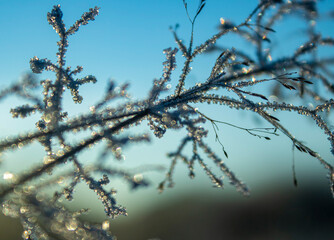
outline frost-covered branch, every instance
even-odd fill
[[[315,26],[311,24],[308,29],[308,40],[289,55],[276,58],[271,57],[271,36],[278,33],[274,30],[277,20],[289,14],[301,15],[307,22],[317,20],[316,1],[290,1],[264,0],[238,25],[222,18],[220,22],[219,31],[202,44],[194,46],[194,28],[196,19],[203,11],[206,1],[201,0],[194,16],[188,11],[187,2],[183,1],[192,29],[188,48],[176,32],[176,28],[172,30],[177,47],[164,49],[165,58],[161,78],[154,80],[146,98],[137,100],[128,97],[128,83],[118,86],[111,80],[108,85],[104,96],[84,114],[73,117],[63,110],[64,99],[63,95],[67,88],[70,92],[74,102],[80,104],[83,98],[79,93],[80,86],[87,83],[94,83],[98,80],[92,74],[82,78],[75,78],[83,69],[80,65],[74,69],[66,66],[66,53],[69,45],[68,37],[78,31],[82,26],[95,19],[100,10],[96,6],[87,12],[67,30],[62,19],[63,14],[58,4],[47,15],[47,20],[59,36],[57,58],[56,64],[45,58],[32,57],[30,61],[30,68],[36,75],[48,70],[56,75],[54,80],[48,79],[41,81],[41,93],[37,95],[38,84],[33,75],[27,75],[20,84],[14,84],[0,92],[0,100],[11,95],[19,96],[33,104],[25,104],[9,110],[14,118],[24,118],[39,112],[41,117],[35,124],[36,130],[0,140],[0,153],[8,151],[18,151],[21,147],[38,143],[45,149],[45,159],[40,161],[40,165],[17,175],[6,174],[9,181],[0,185],[0,197],[5,215],[20,217],[25,229],[24,236],[28,239],[40,239],[57,235],[67,238],[79,238],[79,230],[85,233],[88,239],[113,239],[106,230],[84,225],[77,218],[77,214],[71,213],[59,206],[58,200],[64,197],[70,201],[79,182],[83,182],[96,194],[104,206],[107,216],[114,218],[120,215],[127,215],[126,209],[116,204],[115,191],[106,188],[110,182],[109,177],[118,176],[127,181],[132,188],[149,185],[145,179],[135,177],[132,171],[114,169],[104,164],[110,155],[117,161],[124,158],[122,148],[141,142],[148,142],[150,138],[149,134],[133,134],[134,127],[141,124],[147,124],[155,137],[162,138],[167,131],[183,129],[185,133],[175,151],[168,154],[171,163],[164,180],[158,186],[160,191],[175,184],[173,176],[178,162],[185,164],[191,178],[195,177],[195,164],[199,166],[209,178],[215,187],[224,188],[224,175],[234,187],[246,197],[250,194],[249,188],[229,168],[219,153],[215,153],[205,141],[211,128],[207,128],[206,122],[211,123],[217,140],[223,148],[224,159],[229,157],[217,133],[219,124],[224,124],[259,138],[270,140],[269,135],[274,137],[279,134],[284,134],[296,149],[313,157],[328,171],[331,189],[334,197],[334,170],[330,160],[323,159],[318,152],[309,147],[291,133],[288,126],[283,126],[272,111],[294,112],[313,119],[316,126],[323,130],[331,146],[330,151],[334,157],[334,133],[330,125],[330,115],[334,106],[333,93],[333,74],[334,57],[323,58],[316,51],[321,47],[334,47],[334,38],[317,33]],[[261,117],[269,126],[264,128],[243,127],[210,116],[205,111],[204,104],[222,105],[233,109],[251,112]],[[191,69],[191,64],[200,54],[219,51],[209,75],[198,83],[192,85],[187,83]],[[217,46],[219,42],[226,34],[236,34],[249,41],[254,48],[255,56],[241,49],[229,48]],[[67,185],[55,191],[53,198],[48,197],[40,198],[38,193],[59,179],[58,171],[65,162],[73,164],[73,169],[68,169],[61,177],[67,181]],[[80,159],[80,154],[98,144],[104,144],[104,149],[93,167]],[[296,105],[288,100],[279,102],[271,101],[270,95],[275,94],[283,99],[283,94],[302,99],[311,98],[316,108],[311,109],[301,104]],[[182,53],[184,60],[176,88],[171,89],[178,50]],[[89,134],[74,142],[68,141],[68,134],[75,134],[79,132]],[[48,181],[37,183],[41,176],[54,173],[56,177],[49,177]],[[273,85],[276,90],[262,92],[264,84]],[[54,228],[43,225],[44,218],[48,218]],[[39,220],[37,224],[30,220],[38,215]],[[215,169],[210,169],[209,161],[215,165]],[[314,85],[320,86],[321,91],[317,90]],[[77,230],[71,235],[67,231]],[[189,144],[192,150],[189,154]]]

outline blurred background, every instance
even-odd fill
[[[129,216],[110,220],[110,231],[120,239],[321,239],[334,239],[332,228],[334,221],[334,209],[326,172],[316,159],[298,152],[294,152],[298,188],[293,185],[292,162],[292,143],[284,136],[271,137],[269,141],[252,136],[243,131],[219,124],[219,135],[229,156],[226,160],[220,146],[215,140],[211,124],[206,124],[207,129],[211,131],[206,141],[225,162],[251,189],[251,197],[245,198],[225,181],[225,190],[213,188],[211,182],[199,167],[195,167],[196,179],[190,180],[186,166],[177,164],[174,187],[159,194],[156,188],[165,175],[164,171],[148,172],[142,175],[152,183],[150,187],[133,191],[120,179],[112,179],[110,185],[117,190],[117,201],[128,208]],[[29,72],[29,59],[35,56],[56,61],[57,35],[45,19],[54,4],[60,4],[64,15],[64,22],[68,28],[86,11],[96,5],[102,8],[96,20],[80,28],[79,32],[69,38],[69,46],[67,54],[67,65],[74,67],[80,64],[84,69],[82,76],[93,74],[99,81],[94,85],[84,85],[79,92],[85,98],[81,105],[74,104],[69,93],[65,96],[66,108],[69,112],[70,117],[85,112],[101,98],[109,78],[115,79],[117,83],[130,82],[130,94],[135,98],[144,98],[150,89],[153,79],[162,76],[163,49],[176,46],[169,27],[179,23],[178,35],[188,45],[191,27],[181,0],[103,1],[76,0],[70,1],[48,1],[42,0],[28,1],[19,0],[15,1],[0,1],[0,24],[2,31],[0,38],[0,85],[1,89],[20,79],[23,74]],[[235,0],[208,0],[195,25],[194,44],[199,45],[217,32],[221,18],[238,23],[242,22],[257,5],[258,1]],[[126,159],[120,163],[110,159],[110,165],[124,169],[157,164],[168,169],[169,163],[166,153],[174,151],[185,132],[167,132],[163,139],[155,139],[149,144],[141,144],[127,148],[124,152]],[[293,113],[275,112],[274,116],[296,136],[333,165],[333,159],[327,139],[311,120]],[[277,31],[271,38],[273,46],[272,58],[288,55],[305,42],[305,23],[294,17],[289,17],[273,28]],[[1,177],[5,172],[19,173],[42,161],[44,152],[37,144],[16,152],[5,152],[0,168]],[[10,108],[23,104],[21,99],[10,97],[1,102],[0,115],[0,134],[2,138],[31,130],[39,116],[33,116],[26,119],[12,119],[9,113]],[[207,116],[243,127],[271,127],[252,113],[233,110],[226,107],[197,105]],[[63,204],[74,210],[87,207],[91,210],[82,220],[100,223],[107,220],[97,196],[90,192],[83,183],[77,190],[73,202]],[[220,51],[201,55],[193,63],[187,86],[206,80]],[[19,221],[0,215],[0,239],[20,239],[22,232]],[[246,41],[232,34],[217,41],[220,45],[244,50],[254,57],[255,52]],[[334,36],[333,19],[324,13],[316,26],[325,36]],[[330,0],[319,1],[319,12],[325,13],[334,8],[334,2]],[[177,58],[178,67],[173,75],[172,88],[176,86],[183,60],[179,52]],[[87,151],[79,157],[82,162],[93,162],[97,151]],[[189,12],[194,15],[198,1],[189,1]],[[287,99],[299,104],[304,102],[293,99],[293,92],[288,92]],[[48,73],[38,76],[40,80],[55,77]],[[138,132],[149,132],[149,128],[144,125],[138,128]],[[331,47],[322,53],[333,56],[334,52]],[[264,94],[269,89],[262,89]],[[214,166],[209,164],[217,172]]]

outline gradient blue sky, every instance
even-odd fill
[[[46,20],[46,15],[55,4],[60,4],[64,15],[64,22],[68,28],[88,9],[97,5],[101,8],[96,20],[81,28],[77,33],[69,38],[69,49],[67,53],[67,64],[74,67],[80,65],[84,67],[84,74],[91,74],[96,76],[99,82],[94,85],[87,85],[80,89],[85,101],[80,107],[69,102],[67,106],[73,112],[83,112],[97,101],[102,94],[108,78],[113,78],[119,83],[126,81],[131,83],[130,91],[133,96],[144,97],[149,90],[153,79],[162,76],[163,49],[176,46],[168,28],[178,23],[180,27],[178,31],[180,38],[188,42],[190,33],[190,25],[181,0],[157,0],[91,1],[85,0],[59,1],[43,0],[25,1],[27,0],[6,1],[0,0],[0,19],[1,32],[0,37],[0,87],[6,86],[18,79],[20,75],[29,70],[29,59],[34,56],[55,60],[56,56],[58,36]],[[291,167],[291,142],[283,136],[267,141],[255,138],[243,132],[221,125],[222,139],[231,158],[226,162],[238,175],[252,186],[270,181],[292,182]],[[252,9],[257,5],[258,1],[240,0],[208,0],[204,10],[198,18],[195,28],[195,45],[204,41],[215,33],[221,17],[239,23],[246,18]],[[277,114],[277,116],[297,135],[327,159],[334,159],[329,153],[329,146],[326,139],[319,130],[313,127],[314,123],[293,114]],[[168,165],[164,154],[177,146],[179,134],[168,134],[164,139],[156,141],[155,145],[133,147],[126,153],[128,162],[137,166],[141,163],[156,163]],[[277,37],[272,38],[274,43],[280,43],[272,54],[278,56],[296,48],[301,41],[298,37],[302,32],[295,32],[291,27],[303,24],[296,19],[292,19],[283,27],[278,26]],[[230,110],[226,108],[211,106],[202,111],[220,120],[230,122],[245,127],[259,126],[254,115]],[[11,120],[8,113],[10,107],[17,105],[17,99],[9,99],[1,104],[1,137],[26,129],[28,125],[33,128],[33,120]],[[297,174],[304,175],[303,179],[317,178],[322,177],[321,181],[326,183],[322,167],[316,161],[307,156],[296,153]],[[190,74],[189,85],[205,80],[218,53],[200,57],[193,65],[194,71]],[[248,46],[246,42],[235,37],[226,37],[219,41],[221,45],[246,49]],[[325,36],[334,36],[333,21],[326,20],[319,25]],[[177,171],[180,180],[177,184],[184,186],[183,190],[194,187],[181,173],[185,173],[185,167],[179,166]],[[334,8],[334,1],[329,0],[320,2],[321,12]],[[173,76],[172,86],[176,85],[177,77],[182,65],[182,59],[178,53],[178,68]],[[210,135],[208,141],[217,152],[221,151],[219,145],[214,140],[214,136]],[[189,1],[189,10],[192,14],[197,8],[198,1]],[[209,181],[202,178],[204,186],[210,185]],[[327,53],[334,55],[334,50],[330,49]],[[17,161],[27,167],[30,164]],[[138,154],[142,155],[139,161]],[[16,166],[10,165],[13,170]],[[49,77],[53,75],[43,75]]]

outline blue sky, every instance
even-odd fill
[[[97,101],[101,95],[108,79],[113,78],[119,83],[126,81],[131,83],[130,93],[135,97],[144,97],[149,90],[153,79],[162,76],[163,49],[176,46],[168,27],[180,24],[178,32],[180,37],[188,43],[190,34],[190,25],[181,0],[137,0],[91,1],[85,0],[61,1],[41,0],[29,1],[18,0],[14,1],[0,1],[0,24],[2,31],[0,35],[0,87],[6,86],[18,79],[20,75],[29,70],[29,59],[34,56],[55,60],[57,35],[45,18],[54,4],[60,4],[64,15],[64,22],[68,28],[88,9],[97,5],[101,8],[96,20],[83,27],[74,35],[69,38],[69,48],[67,54],[67,64],[74,67],[80,65],[84,67],[84,74],[93,74],[99,79],[97,84],[84,86],[81,90],[85,102],[80,106],[68,102],[68,108],[75,112],[83,112]],[[276,182],[282,176],[282,182],[292,182],[291,165],[291,142],[286,138],[281,136],[269,141],[258,139],[238,130],[221,126],[222,138],[231,158],[226,162],[239,176],[251,185],[260,184],[274,177]],[[231,1],[225,0],[208,0],[205,8],[197,20],[195,28],[195,45],[204,41],[215,33],[221,17],[240,23],[256,5],[258,1],[240,0]],[[176,148],[179,134],[167,134],[165,139],[158,141],[154,145],[134,147],[127,152],[127,161],[137,166],[142,162],[168,165],[164,154]],[[320,131],[315,128],[312,121],[305,120],[293,114],[278,114],[284,124],[293,129],[295,134],[305,140],[325,157],[330,158],[327,141]],[[258,126],[254,115],[220,108],[210,106],[203,112],[214,115],[216,119],[233,123],[246,127]],[[1,104],[2,121],[0,119],[2,136],[18,132],[30,125],[33,129],[33,120],[11,121],[8,114],[9,108],[19,101],[10,99]],[[277,47],[276,55],[283,54],[298,46],[298,40],[293,40],[299,33],[293,32],[293,27],[303,24],[296,19],[291,19],[291,23],[278,28],[276,41],[287,43]],[[325,178],[323,168],[312,158],[296,153],[296,161],[298,173],[308,179],[307,175]],[[189,76],[190,84],[206,79],[216,58],[217,53],[201,57],[193,63],[194,70]],[[227,37],[218,42],[225,46],[247,48],[246,42],[235,37]],[[333,20],[318,24],[327,36],[334,36]],[[192,186],[184,177],[186,168],[179,165],[180,186]],[[329,0],[320,2],[321,12],[334,7],[334,1]],[[178,68],[173,76],[172,86],[176,85],[177,77],[182,65],[182,59],[178,53]],[[210,135],[208,140],[216,151],[220,151],[220,147],[214,140],[214,136]],[[198,1],[189,1],[189,12],[193,14],[197,7]],[[202,177],[204,186],[210,185],[209,181]],[[143,154],[143,160],[138,161],[138,153]],[[331,48],[329,54],[334,52]],[[53,75],[42,75],[49,77]]]
[[[168,26],[173,26],[178,22],[181,26],[182,38],[188,40],[190,26],[181,1],[150,1],[111,1],[58,1],[62,8],[64,15],[64,21],[69,27],[83,12],[96,5],[101,7],[100,13],[95,22],[83,27],[79,32],[70,38],[70,47],[68,53],[68,64],[72,65],[82,64],[87,72],[92,72],[103,80],[109,77],[113,77],[120,80],[133,80],[135,85],[138,81],[150,81],[161,73],[161,62],[163,58],[162,49],[175,45]],[[52,1],[15,1],[15,3],[8,1],[1,1],[0,5],[4,12],[0,18],[3,31],[7,33],[1,37],[1,50],[2,54],[1,65],[7,71],[1,73],[1,83],[7,79],[13,80],[17,77],[17,73],[29,70],[29,58],[35,55],[54,59],[55,55],[57,35],[48,24],[46,20],[46,14],[56,2]],[[215,32],[220,17],[224,15],[230,15],[230,9],[224,7],[223,1],[213,1],[208,3],[196,26],[195,42],[203,41]],[[239,21],[247,15],[248,9],[242,8],[234,20]],[[254,8],[256,4],[248,4],[250,8]],[[191,4],[193,8],[197,7],[197,3]],[[220,6],[221,11],[216,5]]]

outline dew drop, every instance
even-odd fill
[[[3,175],[3,179],[6,180],[11,180],[16,176],[14,174],[9,172],[5,172]]]
[[[77,229],[78,225],[75,219],[71,219],[73,220],[68,221],[65,225],[68,230],[71,231],[75,231]]]
[[[105,220],[102,224],[102,229],[106,231],[109,230],[110,224],[110,222],[106,220],[106,222]]]

